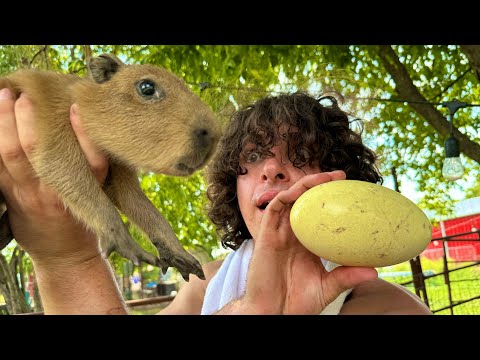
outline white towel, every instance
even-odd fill
[[[209,315],[215,313],[231,301],[239,298],[244,294],[246,287],[246,281],[248,268],[253,250],[253,240],[245,240],[237,250],[232,252],[227,255],[218,271],[210,281],[207,287],[201,312],[202,315]],[[351,292],[351,288],[341,294],[320,313],[320,315],[334,315],[338,314],[344,302],[346,297]],[[326,260],[321,259],[326,271],[330,271],[339,265]]]

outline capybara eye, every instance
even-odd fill
[[[137,90],[138,92],[141,96],[150,97],[154,96],[156,92],[155,84],[152,80],[146,79],[144,79],[137,84]]]

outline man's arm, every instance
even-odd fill
[[[22,95],[16,102],[8,91],[2,90],[0,94],[0,188],[7,204],[10,226],[16,241],[31,257],[36,273],[40,293],[46,314],[103,314],[126,313],[126,308],[107,260],[101,257],[98,241],[83,225],[79,224],[61,204],[55,192],[40,181],[35,175],[30,164],[29,159],[35,146],[36,137],[33,130],[35,123],[34,109],[27,97]],[[103,155],[95,149],[81,131],[77,117],[72,113],[72,125],[94,173],[100,182],[104,181],[108,168],[108,163]]]
[[[110,264],[100,254],[80,264],[63,263],[57,262],[50,265],[34,263],[41,298],[45,314],[104,314],[108,315],[119,314],[127,314],[127,307],[117,286]]]
[[[381,279],[375,279],[360,284],[355,287],[340,311],[340,314],[347,315],[347,314],[358,315],[431,315],[432,313],[423,301],[417,296],[402,286],[397,284],[391,283]]]

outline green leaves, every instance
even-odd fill
[[[151,174],[146,174],[141,177],[141,187],[149,198],[171,225],[179,239],[187,250],[194,250],[198,248],[202,248],[211,256],[212,250],[216,249],[219,245],[219,239],[214,233],[214,226],[210,222],[205,213],[205,207],[207,203],[205,194],[206,190],[206,186],[202,172],[198,172],[188,178],[176,177],[171,177],[163,175]]]

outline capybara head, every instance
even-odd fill
[[[169,175],[188,176],[205,165],[214,151],[220,135],[220,127],[214,114],[206,104],[184,84],[183,80],[165,69],[151,65],[126,65],[113,55],[102,55],[92,59],[89,63],[90,79],[85,79],[73,85],[73,100],[79,104],[79,111],[86,131],[92,140],[116,160],[141,169]]]

